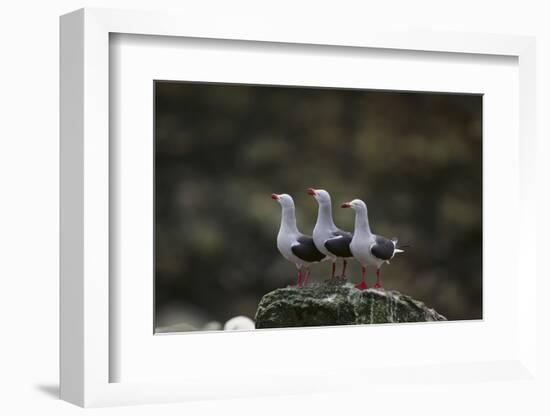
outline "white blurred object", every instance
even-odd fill
[[[203,326],[202,330],[209,331],[213,331],[220,330],[222,329],[222,325],[220,322],[216,321],[210,321]]]
[[[224,330],[251,330],[255,329],[255,325],[253,321],[249,318],[245,316],[237,316],[230,319],[226,322],[224,326]]]

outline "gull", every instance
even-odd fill
[[[350,249],[355,259],[358,260],[362,267],[362,281],[354,286],[358,289],[363,290],[368,288],[365,277],[367,265],[376,266],[377,270],[376,272],[377,278],[374,288],[381,288],[380,273],[380,269],[382,265],[392,259],[395,254],[403,252],[403,250],[397,247],[397,239],[389,239],[372,233],[370,228],[366,203],[359,199],[355,199],[349,202],[345,202],[340,206],[343,208],[352,208],[355,212],[355,222],[353,239],[350,244]]]
[[[297,286],[301,287],[306,284],[310,273],[310,264],[324,260],[326,256],[316,248],[312,237],[302,234],[298,229],[296,224],[295,209],[294,201],[290,195],[286,194],[277,194],[273,193],[271,197],[281,205],[282,211],[280,227],[277,238],[277,248],[285,259],[295,264],[298,270]],[[302,280],[302,275],[305,268],[305,278]]]
[[[332,207],[330,194],[326,190],[309,188],[307,193],[315,198],[318,203],[318,214],[316,223],[312,235],[314,243],[317,249],[328,257],[332,263],[332,272],[331,279],[334,279],[337,258],[343,258],[343,265],[341,277],[345,279],[346,273],[347,259],[353,256],[350,250],[350,244],[352,240],[353,234],[349,232],[339,229],[334,223],[332,215]]]

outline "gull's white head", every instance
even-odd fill
[[[293,199],[290,195],[286,194],[278,194],[272,193],[271,198],[277,201],[283,207],[293,207],[294,203]]]
[[[367,206],[366,205],[362,200],[358,199],[354,199],[354,200],[347,202],[342,203],[341,207],[344,208],[351,208],[357,211],[362,210],[366,211],[367,210]]]
[[[308,188],[307,193],[315,198],[319,204],[324,203],[330,203],[331,201],[330,195],[326,190],[320,189]]]

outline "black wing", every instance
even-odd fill
[[[332,236],[336,237],[340,236],[352,238],[353,237],[353,233],[345,231],[338,229],[330,234],[332,234]]]
[[[333,233],[335,237],[327,239],[324,244],[326,249],[331,253],[338,257],[342,257],[346,258],[349,257],[353,257],[349,247],[353,237],[351,233],[339,230],[339,231]]]
[[[381,236],[376,236],[375,242],[371,247],[371,253],[379,259],[384,260],[389,260],[393,257],[395,250],[395,246],[393,241]]]
[[[314,244],[312,237],[308,236],[302,236],[298,238],[298,244],[292,245],[291,249],[294,255],[303,260],[309,262],[317,262],[323,260],[326,256],[317,249]]]

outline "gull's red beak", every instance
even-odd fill
[[[315,194],[315,189],[311,188],[308,188],[307,193],[309,195],[314,196]]]
[[[278,200],[279,198],[280,197],[276,194],[274,192],[271,196],[272,199],[274,200]]]
[[[350,208],[351,206],[351,204],[349,202],[345,202],[341,204],[341,208]]]

